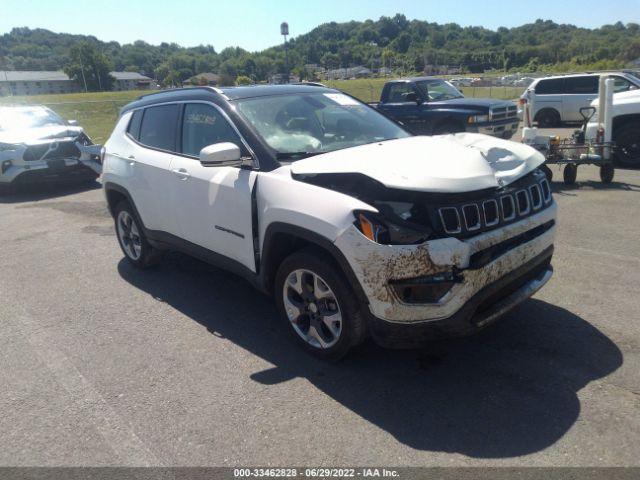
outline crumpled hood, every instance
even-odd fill
[[[70,140],[74,139],[83,132],[82,127],[77,126],[59,125],[57,126],[49,126],[37,128],[21,129],[10,130],[4,131],[0,130],[0,143],[17,144],[37,144],[50,139],[61,140]]]
[[[544,162],[544,156],[533,148],[523,144],[474,133],[460,133],[440,136],[417,136],[364,145],[319,155],[295,162],[291,166],[291,172],[295,175],[307,175],[331,173],[361,173],[383,184],[389,188],[430,192],[464,192],[505,186],[532,171]]]

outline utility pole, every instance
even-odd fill
[[[85,93],[88,93],[87,85],[86,81],[82,59],[82,53],[80,50],[80,56],[79,54],[81,68],[81,72],[83,80],[85,91]]]
[[[280,28],[282,36],[283,34],[284,40],[285,62],[285,83],[289,84],[289,77],[290,79],[288,61],[287,40],[287,36],[289,32],[288,22],[282,22]]]

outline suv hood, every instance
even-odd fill
[[[0,143],[17,144],[31,144],[40,143],[44,140],[54,139],[59,140],[67,139],[72,140],[79,136],[83,131],[82,127],[75,126],[59,125],[57,126],[51,126],[35,128],[10,130],[4,131],[0,130]]]
[[[417,136],[364,145],[327,153],[294,162],[290,167],[293,175],[308,175],[350,173],[364,174],[389,188],[429,192],[465,192],[505,186],[532,171],[544,162],[544,156],[533,148],[523,144],[474,133],[461,133],[429,137]]]

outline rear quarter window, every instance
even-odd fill
[[[143,114],[138,141],[144,145],[154,148],[167,151],[176,151],[176,135],[178,115],[178,104],[172,104],[145,108],[144,115]]]
[[[567,78],[565,81],[566,93],[571,94],[594,94],[598,93],[599,76],[588,76],[586,77],[579,77]]]
[[[539,81],[535,88],[535,94],[563,94],[564,79],[560,78],[561,79],[546,79]]]
[[[128,125],[127,132],[133,139],[138,140],[139,138],[141,123],[143,112],[143,110],[136,110],[133,114]]]

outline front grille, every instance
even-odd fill
[[[488,194],[487,197],[461,203],[437,206],[439,221],[439,233],[459,237],[466,237],[474,235],[480,232],[494,229],[506,224],[521,220],[544,209],[550,205],[552,201],[551,189],[547,180],[543,173],[537,170],[512,185]]]
[[[68,141],[64,142],[52,142],[28,146],[23,156],[24,161],[30,161],[47,160],[69,158],[77,158],[80,156],[80,152],[73,141]]]
[[[493,107],[491,108],[489,114],[490,120],[495,121],[508,119],[517,117],[517,105],[507,105],[509,106]]]

